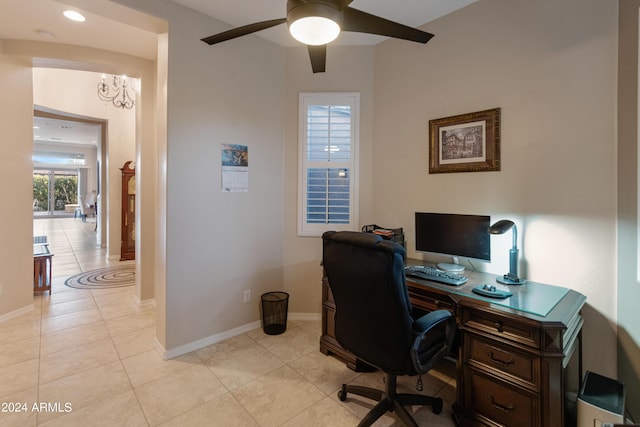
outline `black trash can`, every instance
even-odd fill
[[[262,294],[261,298],[262,310],[263,330],[266,334],[273,335],[281,334],[286,331],[289,293],[278,291],[276,292],[269,292]]]

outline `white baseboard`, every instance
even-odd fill
[[[156,309],[156,305],[155,298],[145,299],[147,300],[140,300],[136,295],[135,298],[135,302],[138,307],[144,307],[151,306]]]
[[[164,349],[156,339],[156,348],[163,359],[171,359],[182,355],[205,347],[245,333],[249,331],[260,327],[260,320],[246,325],[217,334],[189,343],[168,350]]]
[[[165,360],[174,358],[182,355],[205,347],[242,334],[261,327],[261,321],[257,321],[223,332],[189,343],[167,350],[155,338],[155,348],[159,355]],[[307,321],[316,321],[321,320],[321,313],[288,313],[288,320]]]
[[[29,305],[14,311],[5,314],[1,316],[0,317],[0,323],[30,312],[34,310],[34,308],[33,303],[29,304]]]
[[[167,360],[168,359],[165,355],[166,351],[162,345],[160,343],[157,338],[158,337],[154,337],[154,349],[163,360]]]

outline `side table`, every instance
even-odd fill
[[[35,244],[33,249],[34,263],[34,292],[47,291],[47,289],[51,295],[52,260],[53,254],[50,252],[47,244]]]

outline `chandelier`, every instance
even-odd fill
[[[108,102],[112,102],[115,107],[126,109],[131,109],[135,104],[132,91],[127,84],[127,76],[120,76],[112,75],[112,85],[105,82],[106,77],[103,73],[102,77],[102,81],[98,84],[97,89],[98,97],[102,100]]]

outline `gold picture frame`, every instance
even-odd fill
[[[429,121],[429,173],[473,172],[486,171],[500,171],[500,108],[492,109],[432,120]]]

